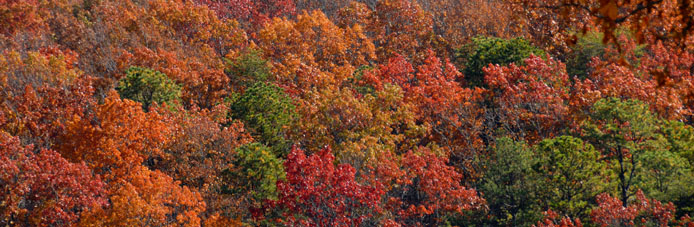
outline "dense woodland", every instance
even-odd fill
[[[0,0],[0,226],[564,226],[694,226],[694,108],[694,0],[131,0]]]

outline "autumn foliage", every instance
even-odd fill
[[[273,205],[286,210],[284,222],[289,225],[316,226],[324,226],[328,225],[343,226],[359,225],[372,215],[379,212],[379,199],[383,193],[382,189],[360,184],[354,180],[355,169],[345,164],[334,166],[334,157],[328,147],[315,154],[308,156],[301,149],[294,147],[289,154],[285,163],[287,177],[286,181],[279,181],[276,186],[280,192],[278,201]]]
[[[509,133],[533,142],[543,138],[551,138],[566,125],[569,108],[567,104],[570,88],[568,76],[562,63],[551,59],[545,60],[537,56],[532,55],[524,61],[524,65],[518,66],[514,63],[506,67],[496,65],[485,68],[485,81],[494,94],[493,99],[494,105],[498,107],[498,124]]]
[[[0,226],[534,226],[693,226],[694,206],[694,16],[693,0],[157,0],[0,0]]]
[[[2,160],[0,180],[3,186],[0,194],[2,213],[3,218],[0,222],[7,225],[35,225],[39,226],[60,225],[72,225],[78,221],[81,213],[107,206],[105,183],[83,163],[70,163],[58,153],[52,150],[41,150],[37,153],[33,153],[33,146],[22,147],[18,138],[3,134],[0,146],[0,160]]]
[[[654,201],[647,198],[640,190],[636,195],[635,201],[631,204],[626,206],[619,200],[607,194],[602,194],[597,197],[599,207],[592,211],[591,216],[592,220],[597,224],[601,226],[628,225],[633,225],[637,222],[644,224],[648,222],[660,226],[667,226],[669,222],[673,219],[674,207],[672,204],[663,204],[659,201]]]

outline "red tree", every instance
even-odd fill
[[[75,117],[82,117],[86,111],[94,105],[95,101],[92,96],[94,90],[91,85],[91,81],[88,77],[79,79],[69,86],[63,87],[42,86],[35,89],[30,85],[24,87],[23,93],[7,94],[3,94],[4,101],[1,108],[0,115],[0,128],[11,135],[19,137],[23,144],[33,144],[39,148],[49,148],[57,142],[58,138],[65,133],[68,121]]]
[[[0,12],[4,12],[0,16],[0,34],[10,36],[19,31],[27,31],[34,30],[39,27],[45,25],[42,23],[44,19],[42,14],[46,14],[40,9],[44,4],[36,0],[0,0]]]
[[[560,219],[559,220],[560,215],[550,209],[546,211],[545,210],[543,220],[537,223],[537,225],[533,225],[533,227],[581,227],[583,226],[580,220],[576,219],[572,220],[572,219],[566,216],[565,216]]]
[[[651,111],[658,113],[662,117],[673,120],[681,119],[687,116],[691,116],[694,104],[694,78],[691,69],[694,64],[694,55],[686,51],[677,48],[667,47],[660,43],[649,46],[646,52],[641,57],[641,51],[634,40],[623,36],[619,39],[622,47],[621,52],[612,48],[607,49],[603,59],[594,58],[590,65],[593,71],[585,80],[576,82],[571,97],[571,108],[578,113],[584,111],[599,99],[609,97],[618,97],[624,99],[636,99],[642,101],[650,106]]]
[[[507,132],[532,142],[551,137],[563,128],[568,112],[567,101],[569,97],[569,79],[564,64],[552,59],[544,60],[537,56],[532,56],[525,60],[525,66],[518,66],[514,64],[507,66],[490,66],[485,68],[485,80],[494,94],[492,99],[497,108],[496,113],[499,123]]]
[[[106,206],[107,202],[105,196],[105,184],[88,169],[87,165],[70,163],[53,150],[42,150],[37,153],[32,152],[33,146],[21,147],[18,137],[11,137],[0,131],[0,225],[9,225],[64,226],[74,224],[78,219],[81,212],[96,207]]]
[[[598,207],[591,211],[591,217],[593,222],[601,226],[612,226],[633,225],[635,220],[645,224],[648,222],[662,226],[667,226],[670,221],[674,218],[675,208],[673,204],[669,203],[664,205],[659,201],[646,198],[642,191],[639,190],[636,194],[636,201],[628,205],[623,204],[619,198],[613,197],[606,193],[601,194],[597,196]]]
[[[448,214],[455,213],[461,214],[465,210],[481,209],[486,201],[477,195],[476,190],[467,188],[461,185],[462,175],[451,166],[447,165],[447,158],[438,156],[428,148],[420,148],[416,151],[411,151],[405,154],[402,159],[402,167],[405,173],[402,178],[398,180],[389,193],[387,204],[388,209],[396,216],[395,220],[399,223],[409,226],[432,225],[440,224],[440,218]]]
[[[405,102],[409,103],[414,106],[413,110],[418,117],[417,121],[429,127],[429,132],[421,144],[426,144],[430,142],[435,142],[451,153],[451,157],[459,168],[461,168],[466,176],[476,175],[472,162],[474,156],[482,150],[484,145],[481,136],[483,129],[483,119],[484,109],[479,105],[486,90],[478,88],[472,89],[464,88],[456,81],[461,75],[454,65],[447,61],[443,62],[435,56],[434,52],[430,50],[423,64],[418,66],[416,72],[413,66],[401,54],[389,59],[387,64],[380,65],[378,69],[364,74],[363,83],[370,85],[378,89],[382,88],[383,84],[390,83],[395,84],[403,88]]]
[[[302,149],[294,147],[289,154],[285,163],[286,174],[286,181],[278,181],[279,200],[274,205],[279,208],[285,209],[285,224],[293,226],[357,226],[375,213],[380,212],[379,201],[384,192],[378,188],[362,185],[355,181],[355,170],[352,166],[344,164],[335,165],[333,155],[330,148],[324,148],[319,152],[307,157]]]

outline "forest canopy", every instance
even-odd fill
[[[694,91],[694,0],[145,0],[0,0],[0,226],[561,226],[694,226]]]

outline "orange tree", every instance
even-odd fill
[[[206,208],[199,193],[186,187],[160,171],[153,171],[142,165],[151,156],[161,154],[163,145],[170,140],[170,135],[174,128],[170,125],[170,121],[156,111],[144,112],[139,103],[127,100],[121,100],[113,90],[102,104],[96,106],[90,114],[82,117],[76,116],[66,124],[66,133],[60,137],[62,143],[55,147],[66,159],[75,162],[83,162],[95,172],[103,175],[108,187],[108,194],[111,204],[107,207],[91,211],[80,220],[83,224],[106,225],[146,225],[146,223],[165,224],[198,225],[200,221],[198,214]]]

